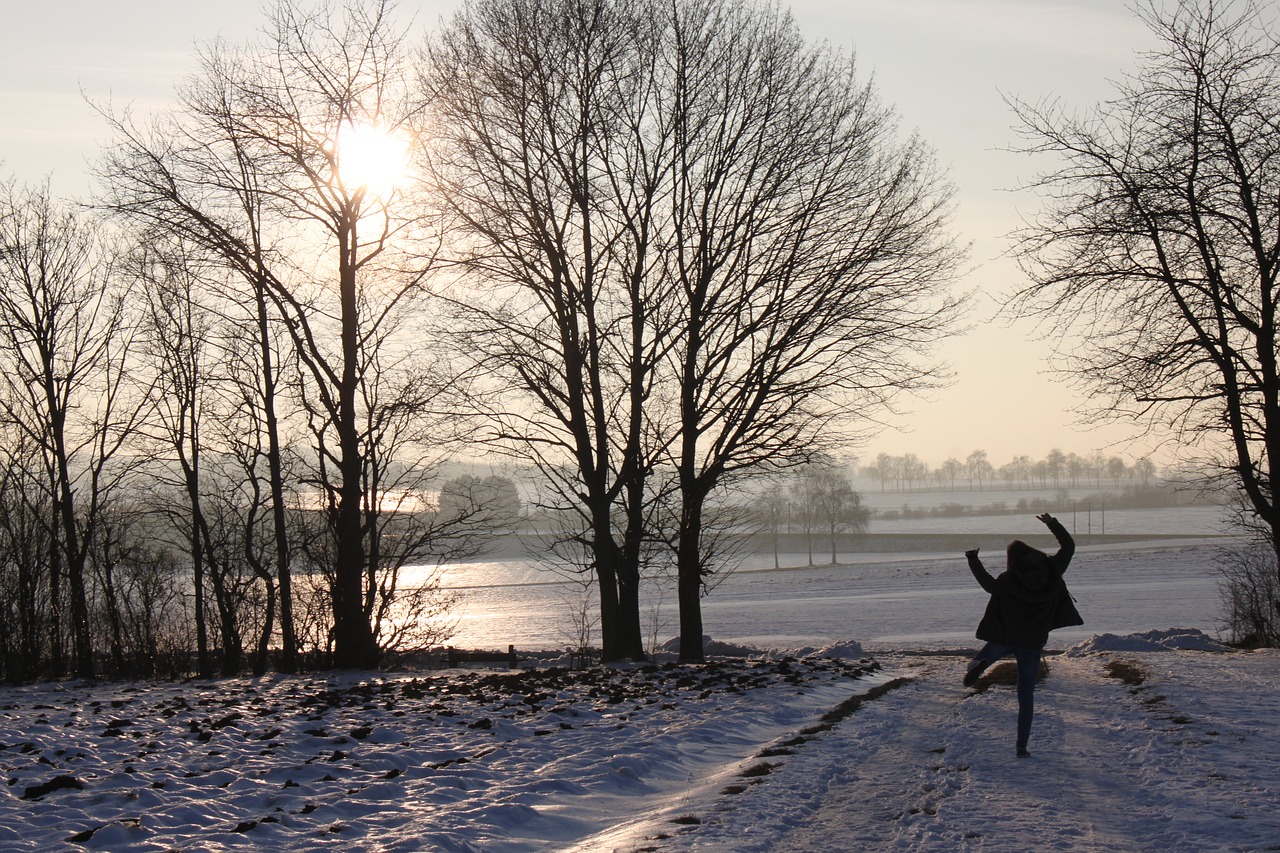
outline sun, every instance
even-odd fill
[[[352,190],[360,187],[370,194],[384,199],[402,185],[408,172],[409,145],[403,134],[376,123],[348,121],[339,126],[335,149],[337,171],[343,185]]]

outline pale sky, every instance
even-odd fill
[[[789,6],[803,33],[856,53],[862,74],[873,74],[882,99],[896,108],[905,130],[916,129],[933,148],[958,189],[957,233],[972,244],[971,270],[956,286],[975,293],[970,332],[947,343],[941,353],[956,373],[955,384],[925,400],[906,401],[911,411],[891,422],[859,455],[914,453],[933,464],[983,448],[997,467],[1019,453],[1041,459],[1052,447],[1084,454],[1098,449],[1128,457],[1145,454],[1151,443],[1127,444],[1128,428],[1080,430],[1070,409],[1080,403],[1065,386],[1046,375],[1050,348],[1031,324],[1008,327],[992,321],[1001,296],[1019,283],[1020,273],[1003,254],[1006,236],[1037,203],[1032,195],[1010,191],[1035,171],[1036,161],[1004,151],[1014,140],[1001,92],[1031,100],[1053,95],[1082,108],[1108,96],[1110,82],[1134,67],[1135,51],[1152,45],[1145,27],[1118,0],[798,0]],[[83,197],[89,190],[87,173],[105,138],[105,129],[84,101],[84,96],[142,113],[169,103],[174,87],[195,68],[194,46],[219,36],[238,41],[254,36],[264,20],[259,0],[220,0],[217,4],[146,0],[6,0],[0,50],[0,176],[37,183],[49,175],[58,194]],[[402,1],[399,11],[430,27],[457,5],[455,0]]]

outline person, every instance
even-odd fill
[[[1084,624],[1062,579],[1076,548],[1073,539],[1057,519],[1046,513],[1035,517],[1047,526],[1059,544],[1059,550],[1051,556],[1016,539],[1007,546],[1007,569],[998,577],[993,577],[984,567],[975,548],[964,552],[971,572],[990,598],[975,635],[986,643],[970,663],[963,680],[965,687],[971,687],[989,666],[1003,657],[1013,655],[1017,662],[1017,687],[1018,709],[1016,750],[1019,757],[1028,757],[1028,743],[1034,710],[1034,692],[1044,646],[1053,628]]]

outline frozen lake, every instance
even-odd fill
[[[705,633],[719,640],[772,648],[819,646],[840,640],[856,640],[870,649],[974,648],[973,632],[987,600],[960,555],[920,555],[864,554],[841,556],[846,565],[772,569],[772,557],[757,556],[726,577],[702,600]],[[1213,563],[1221,545],[1207,540],[1080,547],[1066,577],[1086,625],[1053,633],[1050,646],[1059,648],[1100,633],[1129,633],[1167,627],[1197,628],[1216,636],[1220,625],[1218,581]],[[595,620],[594,600],[584,588],[528,561],[491,561],[450,566],[444,584],[461,591],[465,600],[456,612],[457,632],[449,644],[467,648],[504,648],[509,644],[528,649],[568,648],[579,633],[583,610]],[[641,614],[647,645],[664,642],[678,633],[674,586],[651,580]],[[994,574],[1003,567],[1003,552],[983,550],[984,560]],[[591,640],[598,644],[598,631],[593,626]]]

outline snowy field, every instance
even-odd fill
[[[843,618],[822,633],[847,632],[843,643],[693,667],[658,666],[586,671],[377,673],[116,685],[49,684],[0,689],[0,850],[187,851],[247,849],[373,851],[969,851],[1280,851],[1280,713],[1275,702],[1280,652],[1224,652],[1211,639],[1217,604],[1207,546],[1081,553],[1069,576],[1092,635],[1059,643],[1040,689],[1029,760],[1013,757],[1014,695],[1007,685],[960,687],[964,657],[944,652],[975,643],[921,631],[919,613],[906,606],[896,628],[884,608],[879,637],[916,636],[905,648],[859,646],[858,620]],[[931,595],[925,608],[938,624],[973,624],[981,610],[981,595]],[[769,627],[770,613],[786,620],[789,605],[758,610],[758,635],[783,636],[793,629]],[[1197,602],[1196,625],[1184,624],[1188,611],[1169,612],[1172,601]],[[915,570],[897,598],[907,602],[923,576]],[[1187,584],[1167,597],[1158,580],[1181,577]],[[1107,615],[1106,600],[1123,599],[1123,615]]]
[[[704,631],[717,639],[764,648],[820,646],[854,637],[869,650],[971,648],[974,628],[987,598],[958,554],[844,554],[841,566],[795,566],[774,571],[771,558],[757,556],[726,578],[703,600]],[[1214,566],[1223,544],[1207,539],[1198,544],[1151,543],[1080,547],[1068,575],[1069,585],[1088,621],[1086,627],[1055,633],[1053,644],[1074,643],[1100,632],[1128,633],[1172,625],[1217,632],[1219,591]],[[564,648],[572,643],[585,595],[579,585],[556,580],[556,576],[527,562],[469,563],[446,576],[464,595],[456,614],[458,632],[450,642],[460,648],[529,649]],[[677,614],[674,591],[646,601],[641,614],[650,647],[677,633]],[[1003,553],[982,551],[993,569],[1003,561]],[[1042,527],[1035,543],[1049,548]],[[594,615],[594,601],[589,601],[585,612]],[[599,642],[594,624],[591,637]]]

